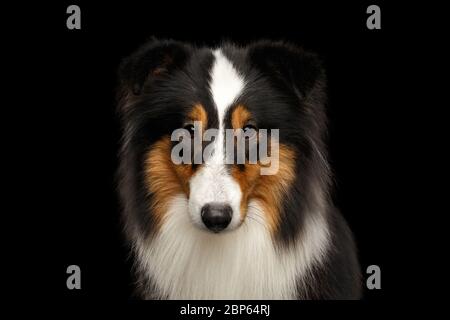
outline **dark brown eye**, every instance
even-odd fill
[[[191,136],[192,139],[194,136],[194,125],[192,124],[188,124],[184,126],[184,129],[189,131],[189,132]]]
[[[246,135],[246,137],[248,137],[250,138],[256,135],[257,131],[257,129],[254,125],[250,124],[248,124],[243,127],[243,130]]]

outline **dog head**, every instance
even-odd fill
[[[182,42],[152,40],[124,61],[120,69],[120,91],[119,110],[123,127],[120,174],[122,198],[128,227],[145,232],[158,229],[166,219],[168,205],[174,196],[183,196],[187,200],[186,213],[193,225],[208,232],[220,233],[236,229],[247,219],[261,219],[273,233],[281,233],[283,224],[296,225],[301,215],[302,207],[312,205],[315,196],[311,190],[319,186],[326,190],[328,174],[323,143],[325,131],[324,93],[325,77],[320,61],[315,55],[294,46],[279,42],[261,41],[242,48],[227,44],[215,49],[194,47]],[[295,214],[287,214],[285,199],[293,197],[293,191],[298,198]],[[249,210],[256,205],[260,210]]]

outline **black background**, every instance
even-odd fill
[[[222,40],[230,40],[243,44],[263,38],[291,41],[317,53],[324,59],[329,81],[330,155],[336,183],[334,199],[355,234],[363,275],[368,265],[380,265],[382,273],[382,290],[365,290],[364,304],[408,296],[404,284],[410,281],[405,272],[408,263],[405,252],[404,222],[414,216],[414,211],[407,211],[400,200],[408,170],[401,156],[407,146],[403,133],[409,119],[402,97],[404,71],[410,57],[407,42],[412,34],[404,22],[404,7],[396,8],[383,2],[369,2],[307,5],[302,2],[286,4],[278,1],[244,6],[242,2],[217,1],[206,4],[146,3],[93,4],[86,1],[66,2],[52,4],[40,4],[27,11],[9,27],[18,29],[32,15],[34,24],[25,37],[15,39],[15,43],[26,47],[21,53],[22,65],[29,76],[17,82],[20,88],[25,83],[29,89],[14,96],[14,101],[26,104],[26,109],[18,109],[21,123],[31,129],[16,147],[26,154],[22,172],[26,178],[17,179],[14,185],[22,195],[16,202],[16,208],[33,212],[25,218],[32,240],[27,242],[28,254],[22,275],[26,277],[27,271],[35,270],[33,293],[38,297],[77,299],[131,299],[132,295],[131,267],[120,226],[115,176],[117,161],[119,126],[115,111],[116,72],[119,62],[151,36],[189,41],[201,45],[216,45]],[[66,267],[72,264],[80,265],[82,272],[82,290],[66,290]],[[377,3],[381,8],[382,30],[366,29],[366,7]],[[66,25],[66,7],[77,3],[81,9],[81,30],[67,30]]]

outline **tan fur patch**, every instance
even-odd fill
[[[183,193],[188,194],[189,190],[186,181],[188,182],[190,173],[189,169],[184,167],[191,167],[188,165],[174,165],[171,159],[171,139],[167,136],[154,144],[151,148],[146,157],[145,164],[145,180],[148,190],[153,194],[151,206],[151,211],[158,227],[160,226],[167,208],[170,198],[177,194]]]
[[[258,200],[263,208],[271,230],[273,232],[277,231],[280,221],[280,210],[282,206],[283,200],[294,180],[295,176],[295,154],[294,150],[287,146],[283,145],[279,145],[279,168],[277,174],[273,175],[261,175],[256,184],[250,197],[256,200]]]
[[[262,207],[270,229],[273,233],[277,230],[280,220],[280,210],[283,198],[287,192],[295,177],[295,153],[290,147],[283,145],[279,145],[279,169],[276,175],[260,175],[261,164],[245,164],[243,171],[237,166],[233,166],[232,173],[233,178],[239,183],[242,192],[241,209],[241,219],[244,219],[247,213],[248,202],[251,200],[257,200]]]
[[[202,128],[204,131],[207,126],[208,120],[207,114],[204,108],[201,104],[196,104],[192,109],[188,115],[188,117],[192,122],[197,121],[203,122],[202,123]]]
[[[233,110],[232,114],[231,121],[232,126],[234,129],[243,128],[251,118],[251,114],[243,105],[239,105]]]

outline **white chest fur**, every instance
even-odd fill
[[[138,260],[142,271],[149,275],[162,295],[174,299],[295,299],[298,281],[307,281],[309,268],[314,264],[320,263],[326,252],[329,236],[326,222],[319,214],[317,218],[308,220],[295,246],[288,249],[276,250],[257,203],[250,203],[247,217],[243,225],[231,232],[220,234],[215,234],[200,230],[191,223],[187,210],[187,199],[180,195],[171,200],[164,223],[158,235],[149,242],[137,241]]]

